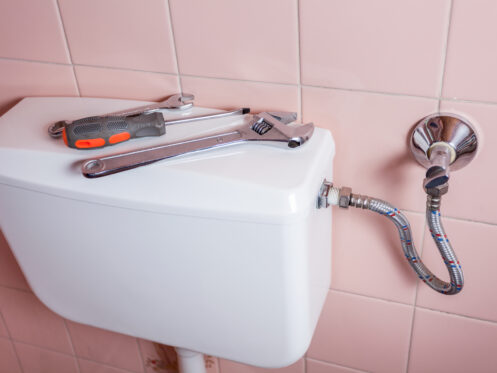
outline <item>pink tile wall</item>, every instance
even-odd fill
[[[197,95],[197,105],[224,108],[249,106],[255,110],[283,110],[299,112],[299,117],[332,131],[336,141],[335,182],[353,187],[354,191],[387,199],[405,211],[412,224],[416,244],[426,263],[444,278],[445,271],[425,226],[423,192],[421,186],[424,171],[411,160],[406,144],[410,127],[420,118],[438,110],[457,113],[470,119],[477,127],[483,145],[471,166],[452,175],[451,190],[444,200],[445,225],[465,271],[466,287],[460,295],[447,297],[437,294],[418,282],[401,254],[395,229],[381,217],[362,211],[335,211],[333,245],[332,286],[308,354],[294,365],[279,370],[285,373],[420,372],[496,372],[497,306],[495,263],[495,243],[497,239],[497,174],[495,170],[497,127],[497,54],[495,46],[497,6],[493,0],[392,1],[286,0],[265,1],[217,0],[206,2],[191,0],[113,0],[103,1],[49,0],[0,2],[0,115],[26,96],[82,96],[158,100],[182,90]],[[87,373],[174,372],[176,362],[173,350],[150,342],[70,322],[48,310],[31,291],[5,239],[0,232],[0,373],[71,372]],[[208,373],[268,373],[264,370],[208,356]]]

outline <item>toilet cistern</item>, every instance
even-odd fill
[[[144,105],[135,101],[67,97],[63,98],[26,98],[0,118],[0,225],[19,264],[34,292],[49,308],[70,320],[177,347],[266,368],[287,366],[302,357],[309,345],[330,285],[331,273],[331,212],[316,208],[315,198],[323,179],[333,180],[334,141],[329,130],[315,128],[301,147],[288,148],[293,136],[286,136],[284,146],[273,146],[257,141],[192,153],[106,177],[88,179],[81,175],[81,161],[106,157],[110,148],[83,150],[69,148],[61,141],[47,135],[47,128],[61,118],[72,120]],[[248,127],[254,117],[245,115],[168,127],[167,142],[176,143],[195,137],[207,137]],[[117,144],[123,154],[135,150],[138,142],[146,149],[164,144],[162,137],[147,137]],[[187,111],[192,116],[216,114],[223,111],[193,106]],[[161,110],[165,120],[178,119],[177,111]],[[282,136],[292,129],[306,127],[281,124]],[[281,130],[271,117],[264,119],[274,126],[266,135]],[[198,355],[189,362],[198,367]]]

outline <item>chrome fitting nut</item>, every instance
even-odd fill
[[[347,187],[341,187],[339,193],[339,207],[344,208],[348,208],[349,206],[352,192],[351,188]]]
[[[444,184],[436,187],[430,188],[425,188],[426,193],[431,196],[434,197],[440,197],[448,192],[449,184],[447,183]]]

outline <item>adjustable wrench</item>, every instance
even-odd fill
[[[104,157],[85,161],[82,166],[82,172],[85,177],[92,178],[100,177],[146,165],[161,160],[185,154],[247,141],[266,141],[286,143],[288,147],[293,148],[300,146],[310,139],[314,130],[313,123],[296,126],[286,126],[296,119],[296,113],[276,112],[264,112],[253,116],[249,123],[217,134],[189,139],[177,142]]]
[[[164,109],[173,110],[185,110],[191,108],[193,105],[194,95],[186,93],[181,94],[175,94],[160,102],[139,107],[136,108],[123,110],[105,114],[98,117],[119,116],[133,116],[141,114],[147,114]],[[54,138],[58,138],[63,136],[63,132],[65,127],[73,122],[62,120],[64,121],[59,121],[51,125],[48,129],[49,135]],[[79,120],[83,121],[89,118],[83,118]],[[99,118],[97,117],[88,117],[91,118]]]

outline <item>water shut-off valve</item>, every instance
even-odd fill
[[[352,193],[351,188],[345,187],[338,188],[326,180],[322,184],[317,203],[318,208],[324,208],[334,204],[344,209],[351,206],[376,212],[386,217],[394,223],[399,233],[402,249],[407,260],[420,279],[433,289],[443,294],[457,294],[463,289],[464,279],[461,266],[442,226],[440,210],[442,196],[448,192],[448,184],[451,171],[461,168],[470,162],[476,154],[478,143],[476,133],[468,121],[460,117],[447,114],[436,114],[424,118],[416,124],[411,134],[410,148],[415,159],[427,169],[423,185],[425,191],[427,195],[426,214],[427,224],[434,241],[448,270],[450,278],[449,282],[443,281],[435,275],[425,266],[416,250],[408,220],[399,210],[387,202],[367,196]]]

